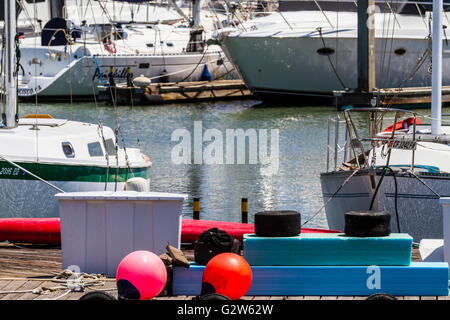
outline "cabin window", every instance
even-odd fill
[[[154,47],[153,43],[148,43],[145,45],[149,48],[150,48]]]
[[[74,158],[75,156],[75,152],[73,147],[71,143],[69,142],[62,142],[62,149],[64,153],[67,158]]]
[[[105,144],[105,148],[108,155],[115,155],[116,153],[115,144],[112,138],[108,139],[106,139]]]
[[[96,157],[103,156],[103,153],[100,142],[91,142],[93,143],[88,143],[88,147],[89,155],[92,157]]]
[[[174,45],[174,44],[170,42],[166,42],[166,45],[169,47],[173,47]]]
[[[150,64],[148,63],[140,63],[139,66],[140,69],[148,69],[150,66]]]

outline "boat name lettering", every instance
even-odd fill
[[[113,70],[113,78],[127,79],[127,68],[118,68]],[[105,72],[103,71],[102,70],[101,77],[104,79],[108,79],[109,75],[109,70]],[[97,68],[94,75],[93,76],[92,80],[100,79],[99,78],[99,69]],[[131,74],[131,78],[135,77],[134,76],[132,72]]]
[[[410,150],[415,150],[416,148],[416,142],[414,141],[394,141],[393,148],[397,149]]]
[[[1,168],[0,169],[0,175],[12,175],[14,176],[19,175],[20,171],[20,169],[19,168],[3,167]]]
[[[39,84],[37,87],[33,88],[18,88],[18,94],[21,95],[30,95],[35,93],[36,92],[41,90],[41,86]]]

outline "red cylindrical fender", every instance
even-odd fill
[[[52,244],[57,245],[61,243],[60,226],[60,218],[0,218],[0,241],[19,242],[38,244]],[[243,241],[243,234],[250,234],[254,233],[254,225],[231,222],[206,220],[201,220],[183,219],[182,223],[181,238],[181,243],[192,243],[196,241],[201,233],[206,230],[215,227],[225,231],[232,236],[240,241]],[[339,231],[320,229],[302,228],[301,233],[338,233]]]
[[[60,227],[60,218],[2,218],[0,221],[0,241],[18,242],[22,242],[38,244],[61,244]]]

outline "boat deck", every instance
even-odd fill
[[[101,279],[101,285],[85,288],[85,292],[72,292],[66,288],[62,287],[60,283],[54,281],[53,277],[62,271],[62,262],[61,249],[58,247],[44,247],[0,243],[0,300],[77,300],[83,295],[92,290],[99,290],[106,291],[117,298],[117,293],[115,279]],[[366,296],[244,296],[243,300],[363,300],[367,298]],[[398,296],[397,299],[402,300],[450,300],[450,296]],[[188,296],[173,296],[171,297],[161,297],[155,298],[161,300],[190,300],[194,297]],[[420,256],[418,250],[413,248],[412,261],[420,261]],[[193,261],[193,251],[188,249],[182,251],[189,260]],[[32,292],[33,290],[41,288],[41,293]]]

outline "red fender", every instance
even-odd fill
[[[57,245],[61,243],[60,228],[60,218],[0,218],[0,241],[7,241],[15,243],[52,244]],[[181,243],[192,243],[196,241],[201,233],[206,230],[215,227],[225,231],[238,240],[243,241],[243,234],[250,233],[254,233],[254,225],[231,222],[206,220],[201,220],[183,219],[182,223],[181,238]],[[302,233],[337,233],[340,231],[321,229],[301,228]]]

